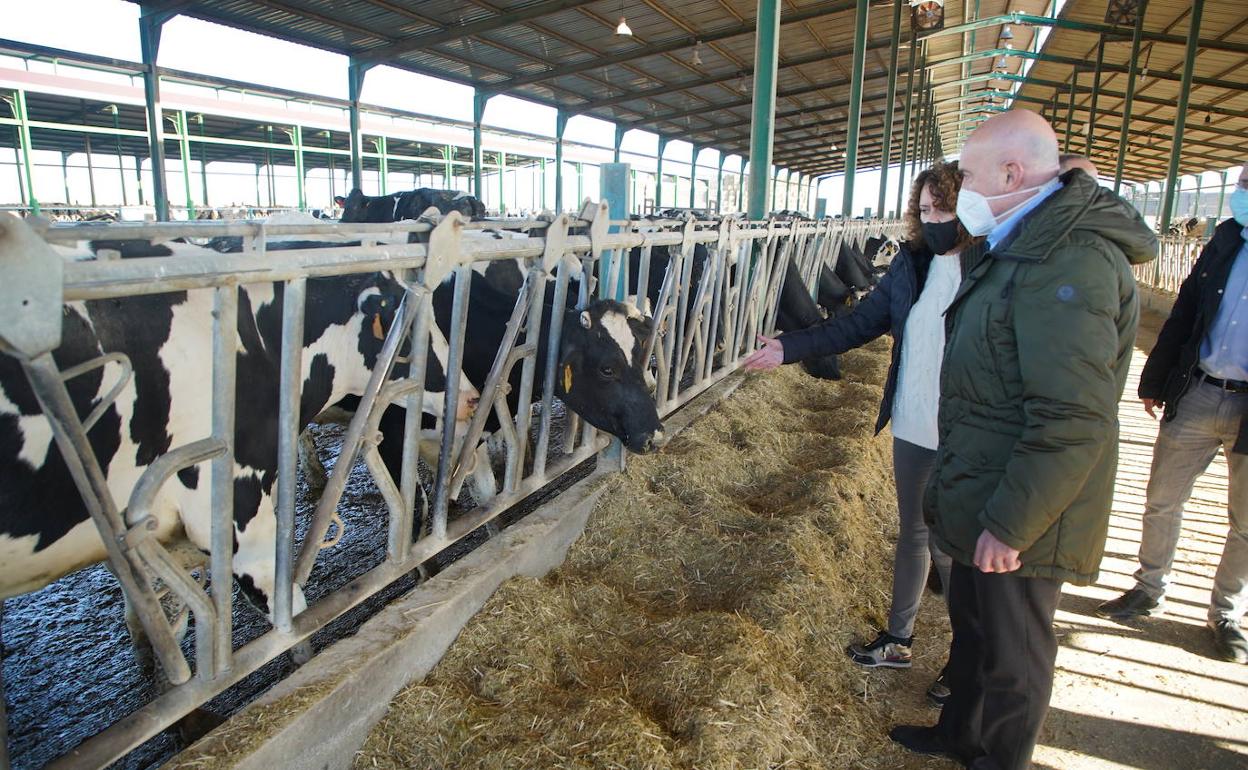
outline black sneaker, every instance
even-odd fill
[[[925,755],[945,757],[965,764],[966,759],[954,746],[950,745],[936,726],[897,725],[889,731],[889,739],[911,752]]]
[[[913,638],[898,638],[882,630],[873,641],[865,645],[858,643],[849,645],[845,650],[855,663],[869,667],[908,668],[912,665],[911,649]]]
[[[926,691],[926,696],[929,702],[938,707],[943,707],[949,699],[951,692],[946,679],[945,673],[943,671]]]
[[[1099,617],[1116,620],[1123,620],[1160,614],[1164,606],[1164,599],[1154,599],[1141,589],[1133,588],[1115,599],[1104,602],[1095,609],[1095,614]]]
[[[1215,622],[1212,626],[1215,647],[1218,657],[1227,661],[1241,663],[1248,663],[1248,639],[1236,620],[1223,619]]]

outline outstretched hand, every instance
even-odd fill
[[[784,360],[783,346],[778,339],[770,338],[760,334],[756,338],[763,346],[745,359],[744,368],[751,371],[761,371],[773,369],[783,364]]]

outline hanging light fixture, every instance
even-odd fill
[[[691,66],[702,66],[703,61],[700,55],[700,49],[701,45],[700,40],[695,42],[691,58]]]
[[[1004,25],[1000,34],[1000,39],[1005,40],[1010,40],[1014,39],[1014,35],[1009,24]]]
[[[615,30],[615,34],[618,36],[633,36],[633,33],[627,22],[624,10],[624,2],[621,0],[620,7],[620,15],[619,22]]]

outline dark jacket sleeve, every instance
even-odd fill
[[[1159,400],[1163,398],[1165,386],[1172,370],[1177,367],[1183,347],[1193,332],[1198,310],[1200,289],[1199,276],[1204,269],[1215,246],[1215,239],[1206,244],[1191,271],[1182,284],[1170,314],[1163,326],[1142,370],[1138,392],[1138,397]]]
[[[893,261],[888,272],[874,289],[846,316],[829,318],[809,328],[786,333],[778,337],[784,349],[784,364],[793,363],[811,358],[843,353],[872,341],[890,330],[892,321],[891,316],[892,293],[897,290],[899,276],[909,258],[899,255]]]

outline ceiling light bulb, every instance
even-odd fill
[[[632,36],[633,32],[627,23],[625,16],[621,16],[618,24],[615,30],[615,34],[621,36]]]
[[[1014,35],[1009,24],[1004,25],[1000,34],[1000,38],[1004,40],[1012,40],[1014,37]]]
[[[700,53],[700,48],[701,44],[700,41],[696,41],[692,52],[691,63],[694,66],[701,66],[703,63]]]

